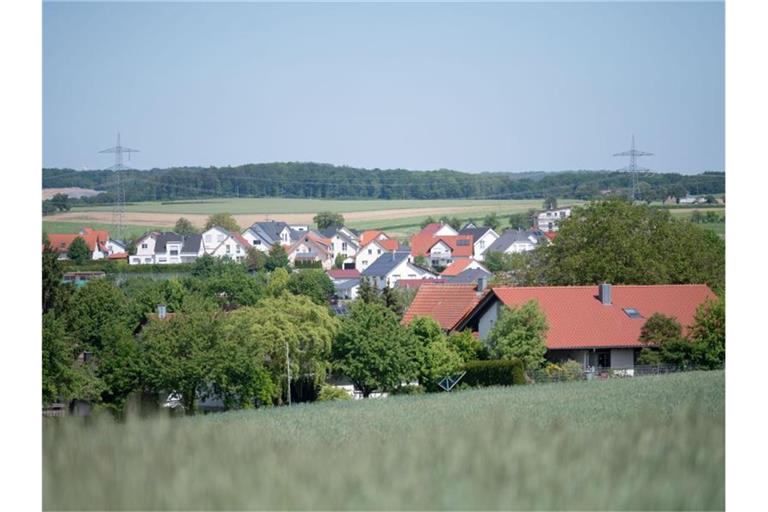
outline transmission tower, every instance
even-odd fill
[[[112,220],[112,227],[113,233],[117,240],[125,243],[125,228],[124,224],[125,206],[125,179],[122,173],[126,170],[131,169],[123,164],[123,154],[128,152],[130,160],[130,153],[138,152],[138,150],[121,146],[120,135],[118,131],[116,146],[100,151],[99,153],[115,153],[115,164],[109,169],[114,172],[115,178],[115,199],[113,207]]]
[[[623,171],[631,172],[632,178],[632,184],[631,199],[633,202],[637,199],[638,187],[638,172],[644,172],[650,169],[639,167],[637,164],[638,157],[645,156],[652,156],[653,153],[646,152],[635,149],[635,139],[633,134],[632,137],[631,148],[630,150],[614,154],[613,156],[630,156],[630,165],[618,170]]]

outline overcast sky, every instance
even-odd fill
[[[724,169],[724,8],[721,3],[415,4],[54,3],[44,4],[44,166],[100,169],[112,164],[110,157],[97,151],[112,145],[119,129],[124,145],[142,150],[129,163],[139,169],[188,165],[227,165],[279,161],[312,161],[371,168],[452,169],[467,171],[510,171],[620,168],[628,162],[611,154],[628,149],[634,133],[638,148],[655,153],[640,163],[656,171],[698,172]]]

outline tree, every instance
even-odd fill
[[[67,257],[71,260],[78,264],[82,264],[91,259],[91,252],[86,242],[82,237],[78,236],[71,243],[67,251]]]
[[[246,347],[252,358],[264,365],[272,387],[272,399],[278,404],[286,393],[287,386],[286,347],[290,358],[292,378],[309,377],[318,388],[324,381],[329,368],[332,342],[339,329],[338,321],[327,308],[313,303],[308,297],[284,294],[278,297],[271,297],[260,301],[256,307],[242,308],[229,314],[224,322],[222,336],[224,340]]]
[[[67,332],[65,323],[52,312],[43,314],[42,345],[42,396],[43,404],[49,404],[57,401],[72,398],[73,391],[72,386],[76,378],[74,365],[75,353],[73,343]]]
[[[130,328],[126,297],[122,291],[113,283],[105,279],[96,279],[90,281],[75,291],[65,314],[65,319],[68,331],[72,336],[76,344],[76,351],[93,351],[97,352],[104,347],[111,328],[115,325],[123,325]]]
[[[535,261],[548,285],[587,285],[605,281],[620,284],[706,283],[715,290],[721,290],[725,282],[724,266],[725,252],[724,241],[714,233],[700,229],[690,223],[673,220],[667,211],[642,205],[633,205],[624,200],[612,199],[573,209],[571,218],[561,224],[556,243],[535,250],[541,257]]]
[[[531,226],[530,216],[526,214],[522,213],[516,213],[510,215],[509,220],[510,228],[517,230],[525,230],[530,228]]]
[[[689,331],[689,337],[692,343],[697,344],[701,349],[702,358],[700,364],[708,368],[720,368],[725,362],[725,300],[720,298],[716,300],[707,300],[698,308]]]
[[[555,196],[547,196],[544,201],[542,207],[545,210],[553,210],[558,208],[558,204],[557,199]]]
[[[362,301],[354,301],[350,312],[343,320],[333,348],[335,369],[349,378],[366,398],[375,390],[390,391],[415,377],[418,371],[420,350],[419,343],[408,328],[401,325],[396,315],[384,305],[377,303],[366,303]]]
[[[223,228],[230,232],[235,232],[239,233],[241,229],[234,218],[231,214],[222,212],[214,214],[208,217],[204,229],[204,231],[208,230],[216,226]]]
[[[69,198],[67,194],[57,193],[50,200],[51,205],[55,207],[59,211],[68,211],[71,209],[71,205],[69,203]]]
[[[332,281],[324,271],[315,269],[308,269],[295,272],[291,275],[286,288],[292,293],[296,295],[303,295],[310,298],[316,304],[323,305],[327,305],[334,293],[335,289]]]
[[[67,297],[71,294],[71,286],[66,286],[62,284],[62,278],[63,272],[58,252],[52,249],[50,244],[46,243],[43,248],[42,255],[42,304],[43,314],[55,309],[61,310],[66,302]]]
[[[429,268],[430,266],[429,262],[425,256],[420,254],[414,257],[413,262],[416,265],[425,268]]]
[[[519,358],[529,370],[538,368],[543,364],[546,351],[546,333],[548,329],[546,318],[535,300],[528,302],[520,307],[502,308],[497,321],[488,336],[487,342],[492,356],[501,359]]]
[[[174,232],[184,235],[194,234],[198,233],[196,229],[190,221],[184,217],[180,217],[176,222],[174,228]]]
[[[290,273],[285,268],[281,267],[271,272],[268,277],[267,286],[267,294],[273,297],[277,297],[283,294],[287,289],[290,278]]]
[[[368,304],[376,303],[381,301],[381,296],[379,291],[371,281],[368,277],[361,277],[360,284],[358,292],[358,300]]]
[[[289,268],[289,258],[283,246],[277,243],[270,248],[268,257],[265,264],[265,269],[268,271],[272,271],[278,268]]]
[[[409,323],[409,328],[413,335],[420,342],[420,367],[417,375],[420,384],[429,390],[438,390],[438,381],[447,376],[456,373],[461,367],[464,362],[462,358],[447,341],[445,335],[437,322],[429,317],[416,317]]]
[[[337,254],[334,260],[334,265],[332,266],[336,269],[342,269],[346,258],[344,254],[340,253],[338,254]]]
[[[646,345],[660,347],[666,342],[670,340],[678,340],[683,338],[682,333],[682,328],[678,321],[674,318],[660,313],[655,313],[646,320],[641,329],[639,341]]]
[[[495,232],[501,225],[501,221],[495,212],[491,212],[484,217],[483,221],[483,225],[492,228]]]
[[[318,229],[323,230],[329,227],[334,226],[340,226],[344,224],[345,220],[342,214],[328,211],[318,213],[318,214],[313,217],[313,221],[316,225]]]
[[[422,221],[420,225],[421,229],[424,229],[427,225],[431,224],[436,223],[436,221],[432,216],[428,216]]]
[[[487,356],[487,350],[481,341],[473,335],[470,330],[465,330],[460,332],[453,332],[447,336],[448,345],[461,357],[464,362],[480,359],[485,359]]]
[[[246,250],[246,255],[245,264],[246,268],[250,271],[259,271],[265,269],[268,257],[265,253],[252,247],[248,247]]]
[[[439,219],[440,223],[447,225],[451,227],[457,231],[461,229],[461,225],[462,225],[461,221],[457,216],[452,217],[444,216]]]
[[[203,256],[196,261],[191,272],[192,277],[184,280],[185,287],[191,291],[213,300],[223,307],[230,309],[241,306],[253,305],[264,296],[266,286],[263,275],[250,275],[244,264],[228,259],[222,259]]]
[[[104,388],[101,394],[101,402],[111,409],[113,413],[120,414],[123,410],[129,394],[139,388],[143,369],[138,346],[132,337],[131,333],[125,325],[114,323],[107,326],[104,338],[104,345],[98,354],[96,361],[96,374],[103,383]]]

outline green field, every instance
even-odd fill
[[[74,418],[50,418],[43,425],[43,497],[45,509],[192,509],[196,510],[289,509],[416,509],[723,510],[725,505],[724,371],[636,378],[472,390],[451,393],[274,408],[177,419],[133,420],[118,425],[107,421],[82,423]]]
[[[111,231],[113,226],[105,223],[96,223],[84,221],[78,222],[51,221],[43,220],[42,229],[44,233],[76,233],[84,227],[90,227],[94,229]],[[129,225],[125,225],[126,237],[130,239],[139,237],[145,232],[154,230],[161,231],[172,229],[172,227],[151,226]]]
[[[521,208],[541,208],[542,199],[524,200],[462,200],[458,199],[432,200],[336,200],[277,198],[227,198],[208,200],[188,200],[168,202],[143,202],[126,204],[126,212],[206,214],[225,212],[233,214],[253,214],[316,213],[322,211],[330,211],[342,213],[419,208],[473,207],[490,208],[494,207],[507,208],[512,204]],[[71,211],[112,211],[112,205],[75,207]]]

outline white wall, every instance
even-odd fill
[[[498,317],[500,304],[501,301],[495,300],[494,303],[481,317],[478,324],[478,332],[481,340],[485,340],[493,327]]]
[[[249,227],[242,235],[254,248],[262,252],[269,252],[271,246],[268,244],[251,229]]]
[[[499,238],[499,235],[492,230],[488,230],[482,237],[475,241],[473,250],[475,259],[479,261],[483,261],[483,254],[493,242]]]
[[[210,254],[229,236],[227,232],[222,229],[214,227],[202,233],[202,242],[205,248],[206,253]]]
[[[444,224],[435,234],[434,236],[453,236],[458,234],[458,232],[452,228],[452,227],[447,224]]]
[[[355,257],[355,268],[361,272],[368,268],[385,250],[374,241],[372,241],[359,250]]]

